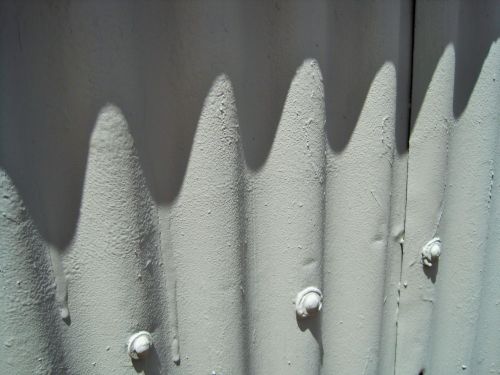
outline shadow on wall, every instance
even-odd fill
[[[96,2],[38,3],[3,2],[1,6],[0,87],[3,96],[0,102],[0,164],[13,179],[38,229],[47,242],[62,250],[71,243],[77,225],[91,133],[99,110],[108,102],[115,103],[124,113],[135,141],[148,185],[156,202],[167,205],[175,200],[182,186],[202,105],[213,80],[221,73],[229,75],[235,91],[245,162],[249,169],[257,170],[264,165],[271,149],[289,87],[297,68],[309,57],[318,61],[324,77],[327,119],[326,130],[328,144],[335,154],[343,152],[350,141],[373,78],[384,63],[393,62],[397,72],[399,97],[396,116],[397,152],[405,152],[407,145],[407,106],[410,50],[411,12],[409,3],[374,2],[367,5],[349,1],[308,3],[304,2],[156,2],[148,3]],[[457,43],[457,75],[471,77],[464,69],[473,69],[473,77],[463,82],[455,112],[463,110],[491,43],[499,33],[492,14],[487,22],[480,16],[493,6],[462,5],[458,39],[436,42],[431,61],[437,61],[443,46],[450,42]],[[387,22],[387,12],[400,12],[399,24]],[[468,11],[477,13],[478,17],[466,17],[477,24],[468,24],[464,18]],[[426,64],[429,80],[436,65]]]
[[[320,361],[322,365],[323,363],[324,351],[322,338],[321,331],[321,319],[318,317],[314,317],[307,319],[301,319],[297,318],[297,325],[302,332],[309,330],[311,334],[317,342],[319,348],[320,354]]]
[[[418,65],[418,81],[414,81],[414,86],[412,102],[412,116],[411,131],[414,126],[424,98],[437,65],[446,47],[450,44],[454,46],[455,56],[455,64],[453,102],[453,113],[455,118],[459,118],[465,109],[481,72],[483,64],[490,50],[492,44],[500,38],[500,3],[495,0],[476,2],[462,0],[458,2],[436,2],[431,5],[436,7],[432,19],[426,19],[420,18],[417,4],[415,25],[420,30],[419,37],[415,41],[418,46],[423,46],[424,50],[415,49],[414,66]],[[422,6],[429,6],[429,3],[422,3]]]
[[[155,348],[153,347],[148,357],[141,360],[132,360],[133,366],[137,373],[140,373],[146,375],[158,375],[162,374],[161,362],[157,352]]]
[[[397,102],[396,115],[396,132],[395,136],[398,153],[404,153],[407,148],[407,105],[409,97],[409,80],[411,32],[411,8],[409,2],[365,2],[328,2],[327,59],[322,66],[326,80],[325,90],[326,94],[327,126],[327,136],[329,145],[334,152],[341,153],[348,145],[366,100],[368,92],[376,74],[385,63],[389,62],[394,65],[397,76],[397,95],[401,97]],[[395,12],[399,13],[399,23],[387,22],[393,18],[387,15]]]

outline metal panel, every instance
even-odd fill
[[[16,374],[134,374],[416,374],[423,368],[438,375],[462,371],[462,363],[474,374],[498,369],[498,257],[495,253],[499,215],[494,176],[498,150],[499,91],[498,4],[489,1],[476,8],[463,2],[417,2],[409,172],[407,168],[413,13],[411,1],[279,1],[275,2],[201,1],[124,2],[120,1],[24,2],[5,1],[0,4],[0,213],[0,332],[4,350],[0,360],[0,372]],[[426,274],[419,261],[421,246],[431,238],[439,210],[443,210],[438,233],[443,241],[443,254],[437,275]],[[293,301],[298,291],[313,285],[323,290],[323,309],[318,317],[297,321]],[[148,358],[132,362],[127,353],[127,338],[141,329],[151,332],[155,346]]]
[[[498,183],[500,99],[498,76],[500,72],[500,51],[498,41],[500,34],[500,4],[494,0],[475,3],[465,1],[433,2],[417,2],[415,36],[412,115],[413,121],[410,144],[405,250],[402,277],[405,287],[401,290],[396,373],[407,374],[450,374],[459,373],[482,374],[500,372],[499,278],[498,237]],[[436,264],[429,269],[420,262],[422,247],[435,236],[442,240],[442,254]]]

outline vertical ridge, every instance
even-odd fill
[[[427,349],[432,332],[432,320],[436,290],[432,278],[424,273],[421,262],[421,248],[436,235],[442,205],[445,198],[445,192],[448,156],[446,152],[449,132],[451,127],[452,105],[451,99],[447,93],[451,88],[451,80],[454,70],[452,60],[454,56],[453,48],[446,48],[435,70],[444,76],[432,79],[428,89],[432,96],[424,99],[419,112],[413,113],[414,128],[411,135],[409,148],[407,196],[403,268],[401,276],[402,281],[407,283],[407,288],[401,288],[398,316],[398,336],[397,357],[406,359],[397,363],[396,372],[417,373],[423,369],[428,370],[429,361]],[[418,83],[420,66],[416,65],[414,76],[414,90],[420,90]],[[421,36],[416,34],[416,41],[418,50]],[[415,91],[413,97],[420,96],[421,92]],[[421,11],[418,3],[417,12]],[[425,18],[424,12],[421,18]]]
[[[473,357],[476,333],[480,315],[482,283],[484,272],[484,263],[488,256],[489,219],[491,214],[492,182],[497,144],[500,97],[497,84],[493,78],[499,73],[499,51],[498,44],[494,43],[488,51],[466,105],[450,131],[448,142],[448,172],[444,202],[439,230],[443,245],[441,262],[436,279],[438,283],[433,321],[429,372],[434,373],[442,373],[450,368],[466,372],[477,359]],[[490,22],[500,31],[497,21],[500,10],[500,4],[493,2],[484,7],[479,14],[484,16],[483,24]],[[457,72],[461,73],[458,53],[462,47],[459,40],[456,46],[456,60]],[[459,9],[467,20],[472,16],[468,9]],[[494,319],[494,316],[482,316],[486,319]],[[489,13],[498,17],[486,18]],[[462,72],[458,79],[466,79]],[[481,39],[486,36],[478,35]]]
[[[473,350],[471,355],[470,372],[475,374],[500,372],[500,364],[498,360],[500,356],[500,288],[497,287],[500,283],[498,270],[500,266],[500,253],[497,247],[500,240],[500,227],[498,223],[500,219],[500,185],[498,181],[500,157],[500,131],[497,126],[496,144],[494,148],[495,154],[491,160],[490,173],[490,188],[488,200],[489,222],[483,262],[481,270],[482,272],[479,313],[477,319]]]
[[[243,300],[242,292],[242,253],[240,237],[239,211],[241,203],[238,190],[241,178],[239,128],[233,88],[228,75],[220,74],[213,82],[204,102],[197,128],[183,186],[171,209],[171,242],[176,265],[180,347],[182,354],[180,371],[191,373],[241,373],[245,355],[242,339],[243,335],[241,324]]]
[[[99,112],[90,142],[89,158],[85,178],[80,219],[75,239],[70,251],[65,255],[64,266],[69,279],[69,304],[72,312],[71,324],[65,331],[64,340],[73,370],[89,372],[112,373],[118,368],[130,373],[135,373],[133,365],[160,372],[163,365],[157,353],[163,351],[162,302],[158,287],[163,284],[159,255],[158,217],[141,171],[133,140],[129,132],[127,121],[118,107],[108,104]],[[126,344],[130,335],[141,330],[151,331],[156,347],[146,362],[133,364],[126,351]]]
[[[297,322],[294,305],[294,298],[299,291],[310,286],[321,287],[321,261],[323,232],[322,213],[322,204],[324,177],[322,173],[324,156],[324,127],[325,117],[322,75],[317,60],[306,58],[298,68],[290,85],[273,145],[265,164],[259,171],[247,171],[247,210],[250,220],[248,224],[249,288],[250,299],[251,365],[251,374],[286,373],[290,374],[319,373],[322,359],[322,338],[318,318]]]
[[[414,83],[412,112],[413,122],[408,169],[408,197],[403,280],[408,283],[401,296],[398,339],[397,373],[479,373],[496,369],[494,362],[480,364],[482,353],[487,357],[493,352],[477,348],[484,332],[480,327],[483,323],[491,328],[496,320],[492,310],[482,312],[482,294],[485,290],[486,259],[492,259],[488,242],[491,209],[494,160],[498,146],[496,139],[498,135],[498,40],[500,29],[497,21],[500,8],[496,1],[486,1],[474,5],[466,1],[446,3],[417,2],[417,12],[420,16],[415,31]],[[421,263],[421,248],[434,237],[439,237],[442,244],[441,256],[430,269]]]
[[[56,293],[49,254],[48,247],[40,236],[31,220],[30,215],[6,171],[0,170],[0,278],[0,333],[3,353],[0,359],[0,368],[7,373],[48,373],[66,371],[63,347],[61,343],[60,319],[57,312]]]
[[[395,189],[391,194],[391,218],[388,233],[390,237],[388,245],[391,256],[388,258],[399,259],[391,262],[391,268],[397,267],[397,279],[393,280],[394,272],[386,272],[386,284],[385,289],[393,298],[389,299],[381,328],[380,341],[386,340],[382,347],[388,354],[383,355],[379,364],[379,373],[389,373],[388,361],[392,367],[392,373],[396,375],[398,338],[399,310],[401,287],[405,285],[402,279],[404,259],[404,245],[407,209],[409,145],[413,118],[412,117],[413,79],[415,51],[415,36],[417,0],[412,0],[408,7],[402,6],[402,15],[408,10],[408,18],[402,16],[400,21],[402,30],[408,31],[408,39],[403,32],[399,49],[406,49],[406,40],[411,39],[410,47],[407,54],[403,51],[399,51],[403,58],[399,60],[398,78],[398,90],[397,95],[399,115],[396,120],[396,126],[405,130],[399,133],[401,139],[395,141],[405,144],[405,154],[398,153],[399,158],[395,157],[395,163],[403,165],[399,168],[393,167],[393,186],[399,181],[403,189]],[[394,307],[393,300],[395,296],[395,313],[389,310]],[[410,26],[406,29],[405,21],[409,21]],[[407,87],[407,91],[399,89]],[[389,361],[389,355],[393,357]]]

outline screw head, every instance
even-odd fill
[[[129,356],[133,359],[140,359],[146,357],[149,353],[150,350],[153,345],[152,337],[150,333],[146,331],[141,331],[134,334],[129,338],[128,345],[128,352]]]
[[[297,317],[304,319],[317,314],[321,310],[323,297],[322,292],[318,288],[314,287],[308,287],[298,293],[295,301]]]
[[[434,261],[438,259],[441,254],[442,248],[442,244],[440,239],[437,237],[428,242],[422,249],[421,255],[423,264],[428,267],[432,267]]]

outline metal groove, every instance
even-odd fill
[[[378,1],[367,3],[345,1],[207,2],[154,1],[147,3],[114,1],[32,2],[3,1],[0,5],[0,188],[0,331],[4,352],[0,360],[1,372],[16,374],[354,374],[482,373],[498,371],[498,243],[498,144],[499,4],[488,0],[475,7],[466,2]],[[312,286],[321,289],[324,306],[317,317],[297,320],[294,299],[299,291]],[[130,336],[141,331],[150,332],[154,344],[147,357],[132,361],[126,348]],[[437,234],[444,244],[438,267],[427,269],[420,263],[422,247]]]

